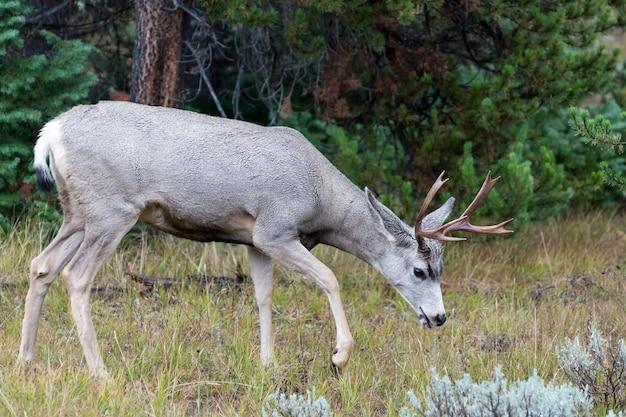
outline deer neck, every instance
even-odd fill
[[[391,244],[381,222],[372,212],[364,192],[357,188],[357,192],[349,196],[342,218],[331,233],[327,235],[324,243],[334,246],[359,258],[380,270],[380,260],[389,249]]]

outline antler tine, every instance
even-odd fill
[[[439,190],[449,179],[442,179],[446,171],[443,171],[439,176],[435,182],[434,182],[422,203],[416,219],[415,228],[415,233],[416,237],[422,235],[421,223],[427,212],[428,207],[436,194]]]
[[[463,238],[449,236],[449,233],[456,231],[490,234],[498,234],[513,233],[504,227],[513,220],[513,218],[495,225],[479,226],[471,224],[469,220],[470,216],[483,204],[489,193],[498,181],[499,177],[492,179],[489,171],[479,191],[460,217],[438,227],[427,229],[421,229],[421,223],[426,213],[428,206],[437,192],[447,180],[442,180],[443,172],[439,177],[430,190],[421,206],[415,226],[415,234],[421,247],[424,237],[441,241],[451,241],[466,240]]]
[[[469,220],[470,216],[482,205],[500,177],[491,178],[491,174],[489,171],[480,189],[472,201],[465,210],[462,215],[463,220],[459,222],[451,222],[443,227],[446,227],[442,234],[450,233],[454,231],[461,231],[477,233],[492,234],[502,234],[510,233],[514,232],[503,227],[514,219],[510,219],[495,225],[483,226],[472,225]]]
[[[513,231],[505,228],[504,226],[511,222],[514,219],[509,219],[505,221],[495,225],[481,226],[474,225],[469,222],[468,218],[466,218],[461,222],[454,224],[446,225],[445,229],[442,233],[450,233],[456,231],[460,231],[476,233],[491,234],[502,234],[513,233]]]
[[[450,227],[457,223],[463,222],[467,219],[461,217],[450,222],[444,225],[431,229],[421,229],[419,232],[418,239],[418,243],[421,243],[419,239],[424,237],[440,241],[461,241],[466,240],[466,238],[460,237],[451,236],[447,235],[448,231]]]
[[[491,172],[489,171],[480,189],[472,201],[465,210],[461,216],[467,216],[468,218],[475,212],[477,208],[481,206],[488,195],[500,178],[501,177],[497,177],[493,179],[490,176]]]

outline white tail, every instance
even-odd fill
[[[48,159],[51,149],[51,143],[60,140],[62,136],[61,122],[57,120],[52,120],[45,125],[40,131],[38,140],[34,149],[34,167],[38,186],[45,191],[51,191],[54,181],[54,179],[48,163]]]

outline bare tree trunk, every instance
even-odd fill
[[[145,104],[172,107],[179,107],[182,103],[176,96],[179,77],[179,64],[181,49],[181,39],[183,16],[183,11],[179,9],[172,12],[173,4],[166,0],[136,0],[137,16],[136,38],[133,54],[133,61],[131,87],[131,101]]]

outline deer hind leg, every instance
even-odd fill
[[[21,342],[18,357],[19,362],[30,362],[35,354],[35,344],[41,308],[45,297],[51,284],[59,273],[75,254],[83,239],[84,235],[81,223],[70,219],[67,215],[65,220],[56,236],[48,246],[31,263],[29,287],[25,302],[25,311],[22,326]]]
[[[285,240],[274,235],[270,238],[264,238],[261,233],[255,231],[254,240],[254,245],[270,256],[274,260],[294,270],[315,283],[321,289],[326,293],[335,322],[336,330],[336,346],[333,352],[332,361],[334,365],[341,368],[346,364],[353,349],[354,343],[340,298],[338,282],[333,272],[306,249],[299,240],[291,239]]]
[[[250,271],[254,285],[256,298],[259,312],[260,334],[261,347],[260,352],[261,362],[263,366],[267,367],[272,363],[273,359],[274,336],[272,326],[272,302],[273,282],[272,259],[253,247],[248,247]]]
[[[101,356],[90,312],[90,292],[96,273],[111,256],[125,234],[130,230],[137,220],[138,214],[133,214],[118,218],[108,218],[88,223],[85,229],[85,237],[77,252],[63,272],[69,294],[72,314],[90,373],[97,377],[106,377],[107,373]]]

